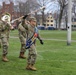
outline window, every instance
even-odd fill
[[[53,26],[53,24],[50,25]]]
[[[49,20],[46,21],[49,22]]]
[[[74,22],[76,22],[76,18],[74,18]]]
[[[76,27],[76,25],[73,26]]]
[[[49,26],[49,24],[46,25]]]
[[[53,20],[50,21],[53,22]]]

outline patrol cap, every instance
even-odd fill
[[[37,22],[36,18],[35,17],[31,17],[30,16],[29,21],[36,21]]]

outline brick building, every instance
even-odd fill
[[[1,15],[6,12],[10,13],[11,15],[11,19],[16,19],[14,18],[20,17],[20,13],[15,11],[14,8],[14,4],[15,3],[11,2],[8,4],[4,2],[2,4],[2,8],[0,9],[0,13]]]

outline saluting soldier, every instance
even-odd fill
[[[42,38],[41,40],[38,35],[37,33],[36,35],[36,26],[37,22],[35,17],[30,17],[29,20],[29,24],[26,20],[25,22],[25,18],[29,15],[25,15],[22,20],[22,22],[21,22],[26,31],[26,41],[25,48],[28,49],[29,53],[28,51],[27,65],[26,68],[27,70],[31,70],[36,71],[37,70],[34,66],[34,65],[36,61],[37,56],[37,52],[35,47],[35,43],[37,36],[39,39],[41,44],[43,44]]]
[[[1,18],[0,23],[0,37],[3,51],[2,58],[3,61],[5,62],[9,61],[6,56],[8,52],[8,47],[9,43],[8,45],[9,39],[9,35],[10,29],[12,29],[13,28],[10,23],[11,15],[9,13],[5,13]]]

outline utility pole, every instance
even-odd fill
[[[68,20],[67,33],[67,45],[70,45],[71,43],[71,26],[72,22],[71,22],[72,10],[72,0],[68,0]]]

